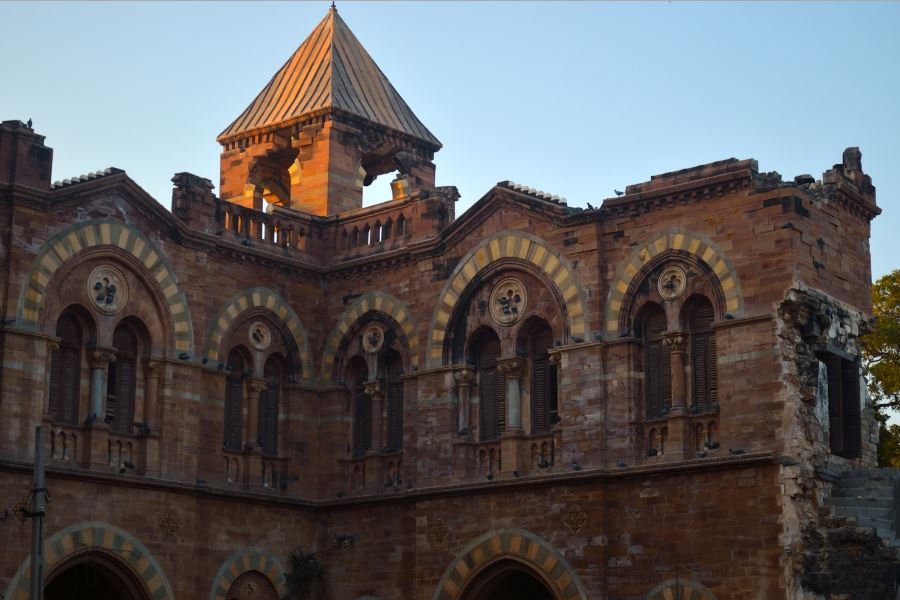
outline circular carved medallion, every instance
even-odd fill
[[[660,296],[666,300],[672,300],[676,299],[682,295],[686,288],[686,273],[681,267],[675,266],[670,266],[663,271],[658,280],[657,288]]]
[[[128,297],[128,287],[124,276],[121,271],[109,265],[101,265],[93,270],[88,279],[87,286],[87,293],[94,306],[106,313],[112,314],[117,312],[126,304]]]
[[[490,297],[490,314],[494,321],[501,325],[511,325],[519,320],[525,309],[527,298],[525,288],[521,281],[512,277],[501,280],[494,288]]]
[[[250,340],[255,349],[262,351],[268,348],[272,340],[272,336],[268,327],[263,322],[255,322],[250,325],[249,332]]]
[[[364,351],[368,353],[376,353],[383,347],[385,335],[383,329],[377,324],[373,323],[368,325],[364,331],[362,341]]]

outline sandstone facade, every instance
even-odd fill
[[[330,97],[289,114],[261,95],[246,114],[269,110],[267,119],[239,119],[223,135],[221,198],[209,180],[187,173],[176,174],[170,213],[120,170],[109,170],[51,185],[52,152],[26,124],[7,120],[0,128],[0,246],[3,325],[0,329],[0,499],[9,510],[0,524],[0,590],[8,600],[27,597],[29,543],[21,506],[30,491],[35,426],[45,426],[50,502],[46,519],[48,597],[60,598],[91,573],[102,594],[126,598],[274,598],[284,595],[291,551],[315,552],[324,572],[309,594],[321,598],[445,599],[494,597],[759,599],[827,597],[827,580],[804,554],[829,524],[824,502],[840,472],[874,465],[877,428],[860,379],[858,340],[870,313],[869,223],[880,212],[858,150],[851,149],[818,181],[759,172],[756,161],[731,159],[652,177],[590,211],[574,208],[547,193],[502,181],[457,219],[455,187],[435,187],[433,158],[440,145],[405,106],[350,77],[370,69],[350,31],[333,9],[297,53],[330,68]],[[392,200],[363,209],[360,189],[367,180],[396,170]],[[319,38],[331,43],[333,57],[311,51]],[[870,552],[867,539],[833,552]],[[872,568],[890,581],[893,564],[887,559]],[[290,71],[269,85],[294,86]]]

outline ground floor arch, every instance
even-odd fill
[[[151,600],[142,584],[137,579],[129,567],[113,556],[103,551],[95,550],[81,553],[71,557],[51,572],[46,580],[44,600],[93,600],[101,598],[107,600]]]
[[[500,600],[519,598],[527,598],[537,600],[586,600],[587,597],[576,572],[560,552],[546,540],[535,534],[519,528],[508,528],[491,531],[474,540],[459,552],[442,577],[433,596],[433,600]],[[507,589],[520,592],[507,596]]]
[[[461,596],[462,600],[556,600],[556,597],[538,573],[521,562],[510,559],[503,559],[482,570],[464,590]]]

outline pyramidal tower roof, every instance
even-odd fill
[[[271,127],[289,125],[313,114],[336,109],[410,136],[438,149],[442,145],[415,115],[346,24],[333,6],[325,17],[239,117],[216,138],[221,142]]]

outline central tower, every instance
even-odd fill
[[[434,153],[442,147],[436,137],[421,123],[338,14],[334,6],[252,102],[217,138],[222,146],[220,195],[223,200],[262,210],[264,201],[323,217],[362,207],[362,188],[381,174],[399,171],[393,186],[395,197],[403,197],[414,189],[434,189]]]

